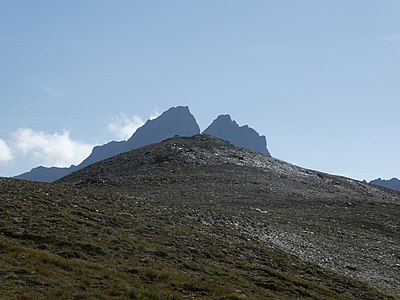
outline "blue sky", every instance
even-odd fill
[[[62,1],[41,0],[31,1],[0,0],[0,176],[16,175],[39,165],[67,166],[72,163],[78,164],[94,145],[125,138],[149,117],[153,117],[172,106],[188,105],[203,130],[219,114],[228,113],[240,124],[247,124],[267,136],[269,149],[273,156],[301,166],[360,179],[400,177],[400,119],[400,1],[351,0],[347,1],[306,0],[302,1],[240,1],[230,0],[208,1],[126,1],[78,0]]]

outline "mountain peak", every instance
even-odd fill
[[[128,147],[132,149],[138,148],[142,146],[154,143],[159,142],[175,135],[184,136],[192,136],[200,133],[200,129],[194,117],[187,106],[177,106],[169,109],[153,120],[149,120],[133,134],[131,138],[127,140]]]
[[[94,147],[91,154],[79,165],[68,168],[40,168],[17,176],[16,178],[37,181],[52,182],[64,176],[88,166],[94,163],[125,152],[139,148],[143,146],[160,142],[164,140],[175,136],[188,137],[196,135],[200,133],[200,129],[188,106],[176,106],[169,109],[156,118],[148,121],[141,127],[126,141],[112,141],[106,144]],[[223,139],[238,147],[245,148],[270,156],[267,147],[265,136],[261,136],[253,129],[246,125],[240,126],[233,120],[230,115],[226,114],[218,117],[203,133]]]
[[[80,165],[77,167],[84,167],[96,162],[124,152],[132,150],[147,145],[159,142],[165,139],[172,137],[176,135],[181,136],[192,136],[200,133],[199,127],[194,117],[187,106],[177,106],[169,109],[156,118],[147,120],[145,124],[136,130],[136,132],[125,142],[113,142],[100,146],[94,148],[91,155]]]
[[[200,133],[200,129],[194,117],[187,106],[177,106],[169,109],[156,118],[148,121],[141,127],[137,129],[135,133],[126,141],[112,141],[106,144],[94,147],[91,154],[77,166],[72,166],[69,168],[48,168],[40,167],[20,175],[15,178],[35,181],[48,182],[52,182],[73,172],[81,169],[99,161],[106,159],[115,155],[135,149],[146,145],[153,144],[174,136],[192,136]]]
[[[207,134],[226,140],[230,142],[235,146],[245,148],[270,156],[270,154],[267,148],[266,136],[260,136],[257,131],[247,125],[239,126],[235,120],[233,120],[229,114],[222,114],[217,117],[207,129],[203,131],[203,134]]]
[[[219,115],[214,121],[217,122],[232,122],[232,120],[231,116],[228,114],[223,114]],[[236,123],[234,120],[233,122]]]

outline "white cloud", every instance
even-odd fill
[[[131,137],[134,132],[145,123],[144,122],[139,116],[135,115],[134,116],[129,118],[124,114],[121,113],[118,117],[113,117],[112,121],[110,122],[108,126],[109,130],[115,134],[117,138],[126,140],[127,139]]]
[[[0,165],[3,165],[10,162],[13,158],[12,152],[10,147],[8,145],[5,140],[0,139]]]
[[[12,138],[10,145],[15,149],[35,162],[45,166],[49,166],[66,167],[72,164],[78,164],[90,154],[93,146],[88,144],[72,140],[68,131],[50,134],[43,132],[37,132],[27,128],[21,128],[11,134]]]
[[[111,121],[108,125],[108,129],[119,139],[127,140],[134,134],[139,127],[143,126],[145,122],[140,116],[136,115],[129,117],[122,113],[120,113],[119,116],[113,117]],[[152,120],[158,117],[161,114],[155,110],[149,115],[148,120]]]

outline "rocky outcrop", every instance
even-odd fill
[[[379,178],[368,182],[371,184],[384,187],[391,190],[400,191],[400,180],[396,178],[393,178],[389,180]]]
[[[211,135],[228,141],[233,144],[233,145],[251,150],[270,156],[270,154],[267,148],[266,136],[261,136],[253,129],[248,126],[249,125],[240,126],[233,120],[231,119],[230,115],[219,115],[212,123],[208,128],[203,131],[203,134]]]

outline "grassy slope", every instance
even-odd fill
[[[0,179],[0,295],[5,299],[110,299],[183,299],[187,298],[208,299],[393,299],[365,284],[327,271],[267,246],[252,238],[221,224],[210,225],[176,208],[190,205],[190,199],[185,202],[168,201],[168,194],[163,195],[164,201],[160,202],[149,196],[153,191],[143,190],[132,193],[125,193],[88,187],[79,189],[60,185],[50,185],[4,179]],[[214,212],[217,216],[219,212],[215,206]]]

